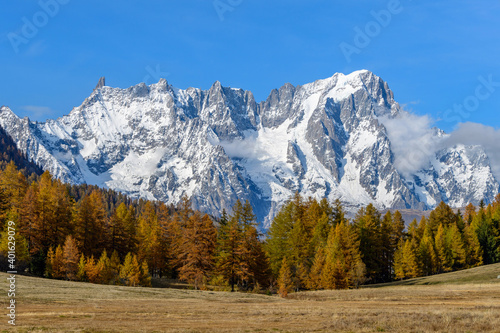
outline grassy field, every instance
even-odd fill
[[[136,288],[113,286],[106,286],[19,276],[17,282],[17,325],[14,330],[7,325],[7,317],[3,314],[0,330],[8,332],[231,332],[500,332],[500,278],[500,263],[464,271],[382,285],[367,287],[357,290],[303,292],[291,294],[287,299],[271,296],[240,293],[153,288]],[[4,310],[7,305],[6,274],[0,274],[2,290],[1,305]]]

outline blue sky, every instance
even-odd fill
[[[0,15],[0,105],[8,105],[18,115],[41,121],[66,114],[88,97],[101,75],[106,77],[106,85],[125,88],[140,82],[153,83],[163,76],[176,87],[185,88],[192,86],[207,89],[218,79],[223,85],[251,90],[258,101],[265,99],[271,90],[289,82],[296,85],[331,76],[337,72],[347,73],[360,69],[371,70],[389,83],[397,101],[419,115],[429,114],[440,128],[451,132],[460,121],[476,122],[499,128],[500,84],[500,2],[479,0],[473,1],[358,0],[354,1],[284,0],[265,1],[257,0],[108,1],[44,0],[38,1],[18,0],[3,3]],[[390,13],[377,21],[375,13]],[[359,31],[369,35],[365,39],[359,38]],[[346,44],[352,53],[345,57]]]

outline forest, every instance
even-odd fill
[[[231,212],[222,211],[219,219],[192,209],[190,201],[186,197],[176,206],[141,199],[137,201],[117,192],[88,185],[70,185],[53,178],[48,172],[40,174],[27,169],[18,169],[14,161],[0,163],[0,219],[2,223],[0,243],[0,266],[7,271],[9,247],[8,224],[15,225],[16,264],[18,272],[43,277],[95,283],[137,286],[151,286],[151,278],[167,278],[185,281],[198,290],[216,286],[220,290],[230,290],[278,293],[283,297],[293,291],[306,290],[355,288],[365,283],[379,283],[458,270],[500,261],[500,194],[492,204],[468,205],[463,213],[455,211],[442,202],[426,217],[411,222],[407,228],[399,211],[382,214],[371,204],[360,209],[353,219],[348,219],[340,201],[331,203],[324,199],[320,201],[295,194],[279,211],[266,234],[261,233],[250,204],[237,201]]]

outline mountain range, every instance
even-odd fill
[[[340,199],[350,212],[372,202],[378,209],[432,209],[442,200],[454,207],[463,207],[468,203],[491,202],[500,189],[499,182],[492,171],[490,159],[481,146],[457,144],[439,147],[422,161],[419,152],[398,155],[405,148],[391,136],[389,125],[409,115],[396,101],[387,83],[370,71],[362,70],[346,75],[338,73],[329,78],[298,86],[288,83],[272,91],[266,100],[258,103],[250,91],[222,86],[217,80],[208,91],[195,88],[177,89],[163,79],[149,86],[143,83],[124,89],[105,86],[103,77],[88,98],[66,116],[41,122],[18,117],[6,106],[0,107],[0,124],[29,158],[61,180],[75,184],[84,183],[94,184],[123,192],[131,196],[176,203],[185,195],[191,198],[194,208],[218,216],[224,207],[229,212],[236,199],[249,200],[259,221],[265,229],[285,201],[297,191],[306,197]],[[438,143],[449,135],[434,127],[429,135]],[[403,168],[405,164],[418,165],[410,172]]]

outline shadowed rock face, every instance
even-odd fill
[[[272,91],[265,101],[257,104],[251,92],[222,86],[220,82],[215,82],[209,90],[190,88],[183,90],[172,87],[163,79],[149,86],[142,83],[127,89],[106,87],[103,76],[92,94],[78,107],[62,118],[41,123],[19,118],[6,107],[0,108],[0,124],[30,158],[59,178],[67,182],[96,184],[124,192],[132,196],[177,203],[184,194],[191,197],[195,208],[217,216],[223,208],[229,211],[237,199],[250,201],[259,220],[265,229],[282,204],[297,190],[304,196],[340,198],[351,211],[372,202],[380,209],[395,208],[422,209],[431,208],[442,200],[456,206],[463,206],[469,202],[477,203],[481,199],[492,200],[500,187],[491,172],[488,157],[479,146],[457,146],[438,151],[432,164],[404,178],[395,167],[391,143],[380,117],[398,117],[402,112],[386,82],[369,71],[359,71],[348,75],[339,74],[301,86],[286,85]]]

